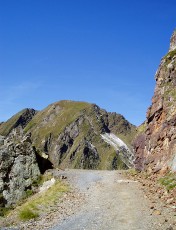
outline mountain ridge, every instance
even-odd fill
[[[113,131],[115,135],[118,133],[123,140],[129,145],[132,138],[130,138],[130,131],[135,132],[135,126],[131,125],[123,116],[115,113],[108,113],[96,105],[84,102],[79,102],[63,100],[49,105],[43,110],[37,113],[31,121],[27,125],[24,130],[24,132],[31,132],[31,138],[33,143],[39,151],[47,155],[49,160],[54,164],[54,167],[58,167],[61,163],[61,166],[66,166],[70,167],[70,161],[76,152],[84,151],[83,149],[88,149],[92,151],[90,147],[91,145],[96,146],[98,142],[100,144],[102,141],[100,134]],[[74,161],[73,167],[82,167],[78,162],[82,161],[80,156],[76,156],[77,160]],[[102,152],[102,147],[98,146],[99,152]],[[56,142],[58,143],[59,147],[56,152],[56,146]],[[101,167],[106,168],[103,162]],[[68,158],[68,152],[70,157],[70,160]],[[106,151],[110,151],[108,147]]]
[[[20,125],[22,129],[24,128],[37,112],[36,110],[30,108],[26,108],[22,110],[21,111],[14,115],[9,119],[7,121],[3,122],[0,123],[0,135],[7,136],[13,129],[19,127]]]

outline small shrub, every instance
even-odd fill
[[[24,221],[32,219],[36,219],[39,215],[38,213],[33,211],[28,208],[26,208],[22,209],[19,213],[19,218]]]
[[[131,176],[134,176],[138,174],[138,171],[134,168],[132,168],[127,171]]]
[[[32,182],[32,185],[36,187],[37,187],[42,184],[42,175],[39,175],[37,179]]]
[[[0,207],[0,216],[2,217],[6,216],[11,209],[11,208],[4,207]]]
[[[28,189],[26,192],[26,198],[27,198],[32,195],[33,195],[33,191]]]
[[[4,194],[0,193],[0,207],[3,207],[4,199],[3,195]]]
[[[159,183],[165,187],[168,192],[176,187],[176,174],[172,173],[168,173],[167,175],[159,179]]]
[[[176,50],[174,50],[170,51],[164,58],[165,58],[165,65],[167,66],[172,60],[172,59],[176,54]]]

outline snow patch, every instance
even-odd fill
[[[116,150],[120,150],[119,147],[123,147],[127,150],[130,151],[126,144],[119,138],[114,134],[112,133],[104,133],[106,134],[101,134],[102,139],[106,142],[113,146],[115,149]]]
[[[107,143],[111,145],[117,152],[121,157],[122,161],[129,167],[131,167],[133,164],[133,154],[132,152],[124,142],[114,134],[112,133],[104,133],[106,134],[101,134],[102,139]]]

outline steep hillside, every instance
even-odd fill
[[[37,114],[28,124],[25,128],[24,131],[31,134],[32,141],[38,152],[41,156],[49,159],[52,163],[54,167],[84,168],[95,169],[114,169],[130,167],[132,164],[132,150],[129,150],[131,148],[130,143],[136,131],[135,127],[125,120],[124,116],[114,113],[108,113],[104,110],[101,109],[96,105],[83,102],[61,101],[50,105],[45,109],[37,113]],[[115,146],[109,142],[105,141],[101,134],[109,133],[112,132],[125,142],[124,144],[124,148]],[[126,149],[127,144],[129,147],[128,152]],[[123,160],[129,157],[129,160]]]
[[[27,124],[33,117],[37,112],[33,109],[27,109],[29,108],[25,109],[16,114],[15,115],[5,122],[0,123],[0,135],[6,136],[7,135],[15,128],[22,127],[20,128],[24,128]]]
[[[149,171],[158,171],[162,169],[164,170],[168,167],[174,171],[176,171],[176,32],[175,30],[171,38],[170,47],[168,54],[162,58],[159,68],[156,73],[155,80],[156,78],[156,85],[154,95],[152,99],[152,104],[147,112],[147,119],[144,127],[144,132],[140,133],[134,143],[135,153],[136,151],[135,162],[136,168],[141,170],[146,169]]]

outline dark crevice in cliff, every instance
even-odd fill
[[[68,146],[64,143],[60,150],[61,154],[61,156],[65,153],[67,152],[68,148]]]
[[[40,174],[44,174],[46,170],[51,169],[53,169],[53,165],[52,164],[49,160],[50,159],[46,159],[42,157],[38,154],[36,154],[36,158],[40,172],[42,173]]]

